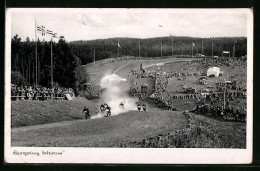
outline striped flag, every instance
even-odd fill
[[[64,36],[58,36],[58,34],[53,32],[54,31],[48,30],[46,30],[46,33],[50,36],[54,38],[64,38]]]
[[[46,31],[45,30],[45,26],[37,26],[37,31],[41,32],[43,37],[44,36],[45,36]]]
[[[46,33],[51,36],[53,36],[54,32],[53,34],[53,31],[49,30],[46,30]]]

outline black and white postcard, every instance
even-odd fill
[[[82,8],[78,9],[70,8],[7,8],[6,16],[5,93],[5,163],[63,163],[146,164],[247,164],[252,162],[253,126],[253,13],[252,9],[151,9],[147,8],[129,9],[120,8],[114,9]]]

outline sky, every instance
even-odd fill
[[[11,17],[11,34],[12,38],[16,33],[24,40],[28,37],[31,39],[35,39],[35,21],[38,26],[45,26],[45,28],[65,37],[66,41],[85,40],[101,39],[119,37],[146,38],[166,36],[179,36],[200,37],[204,38],[213,37],[237,37],[242,36],[247,37],[247,20],[251,10],[245,9],[206,9],[202,10],[194,9],[14,9],[8,10]],[[41,36],[41,32],[37,32],[37,36],[41,39],[50,40],[50,36]]]

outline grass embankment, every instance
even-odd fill
[[[50,125],[46,125],[30,127],[24,127],[17,129],[12,129],[12,146],[36,146],[40,147],[44,146],[61,147],[73,147],[77,146],[84,147],[120,147],[124,144],[130,144],[135,141],[140,141],[144,138],[153,137],[162,134],[167,134],[181,128],[186,126],[188,122],[184,115],[179,112],[167,111],[159,112],[161,111],[152,111],[142,112],[133,111],[115,116],[88,120],[78,120],[70,122],[57,123]]]
[[[83,98],[74,98],[74,100],[70,101],[63,100],[57,101],[57,100],[35,101],[12,101],[11,104],[11,127],[16,127],[34,125],[49,123],[55,122],[73,120],[78,119],[82,119],[85,117],[81,113],[84,107],[84,106],[88,106],[90,108],[90,112],[92,113],[96,111],[95,107],[92,102],[89,101]]]
[[[160,135],[146,139],[144,139],[141,141],[123,145],[123,147],[134,147],[159,148],[157,147],[164,148],[170,148],[168,147],[177,148],[246,148],[246,124],[239,122],[230,122],[218,120],[204,116],[190,113],[186,113],[188,114],[183,114],[188,118],[189,123],[185,129],[176,130],[175,132],[169,133],[164,135]]]

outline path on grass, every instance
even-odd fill
[[[126,144],[135,141],[139,141],[145,138],[154,137],[160,134],[166,135],[169,133],[182,128],[187,125],[187,120],[181,112],[165,111],[157,112],[159,111],[152,111],[142,112],[130,111],[130,112],[110,117],[104,117],[99,119],[87,120],[79,120],[67,122],[63,122],[48,124],[16,128],[12,128],[12,135],[11,140],[12,146],[29,146],[44,147],[48,146],[53,147],[78,147],[76,146],[85,147],[118,147],[122,144]]]

